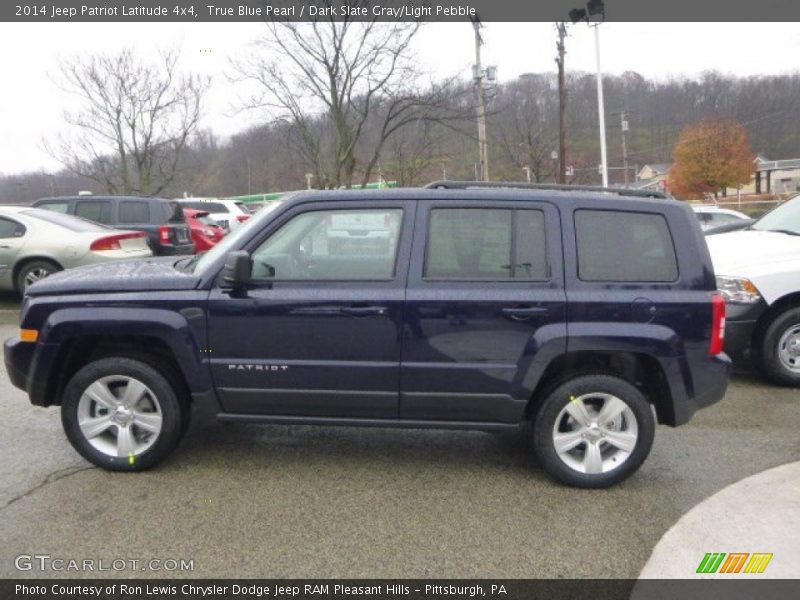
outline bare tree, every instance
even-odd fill
[[[319,187],[352,187],[357,172],[362,185],[368,182],[375,170],[387,140],[403,127],[421,120],[444,118],[440,111],[452,92],[449,83],[427,86],[421,91],[421,75],[409,52],[409,45],[421,26],[419,22],[393,22],[389,23],[341,21],[320,18],[307,23],[268,21],[266,36],[256,44],[257,52],[247,60],[234,63],[236,79],[256,82],[257,93],[245,103],[247,108],[266,108],[273,120],[293,124],[294,135],[288,140],[311,170]],[[369,129],[369,143],[364,143]]]
[[[50,152],[72,172],[100,183],[110,193],[158,194],[173,181],[182,155],[201,118],[202,98],[209,84],[209,80],[196,76],[179,74],[177,69],[178,53],[174,51],[162,52],[158,64],[147,64],[140,61],[132,49],[127,49],[114,56],[94,55],[85,60],[78,58],[64,62],[60,68],[60,86],[79,97],[80,108],[74,112],[65,112],[64,119],[74,127],[74,135],[60,138],[55,148],[49,147]]]
[[[530,169],[532,179],[536,182],[542,182],[548,179],[558,180],[558,169],[550,155],[558,146],[559,139],[558,128],[558,102],[557,91],[553,89],[552,76],[526,75],[518,81],[508,85],[498,97],[506,109],[498,112],[493,128],[496,132],[496,140],[506,161],[517,167],[511,178],[517,179],[521,170]]]

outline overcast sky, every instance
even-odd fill
[[[167,24],[121,23],[0,23],[0,154],[0,173],[59,168],[59,164],[45,152],[43,140],[53,140],[66,128],[61,115],[65,107],[74,105],[74,100],[54,83],[59,61],[70,56],[119,50],[124,47],[133,47],[150,58],[160,49],[174,47],[181,50],[183,68],[213,77],[203,125],[224,137],[261,121],[258,114],[236,112],[237,90],[226,78],[230,58],[249,52],[249,43],[265,31],[262,23],[171,23]],[[632,69],[647,77],[663,80],[671,76],[695,75],[709,68],[740,76],[789,73],[798,70],[800,34],[797,23],[608,23],[601,26],[601,59],[603,71],[616,74]],[[485,64],[498,66],[500,82],[512,80],[524,72],[554,71],[555,33],[552,23],[490,23],[485,26],[483,54]],[[467,23],[428,23],[413,47],[421,64],[436,78],[459,74],[469,78],[474,56],[472,27]],[[567,47],[567,70],[595,70],[594,39],[590,28],[582,24],[571,27]]]

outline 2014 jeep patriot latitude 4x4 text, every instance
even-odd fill
[[[54,275],[31,287],[23,300],[20,335],[5,342],[5,360],[10,379],[39,406],[60,405],[64,429],[71,443],[87,460],[106,469],[135,471],[152,467],[173,451],[187,427],[192,403],[211,405],[221,421],[508,430],[530,420],[534,451],[544,469],[563,482],[580,487],[607,487],[631,475],[650,453],[656,421],[673,427],[687,422],[696,410],[722,399],[728,382],[729,359],[722,351],[724,311],[704,238],[691,209],[677,201],[624,198],[617,195],[572,191],[491,189],[303,192],[265,209],[202,257],[152,259],[77,269]],[[356,234],[344,245],[332,244],[329,230],[343,215],[360,215],[362,222],[378,222],[388,244],[359,248]]]

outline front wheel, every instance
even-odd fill
[[[146,363],[128,357],[108,357],[91,362],[76,373],[66,386],[62,401],[62,422],[66,435],[75,449],[90,462],[105,469],[117,471],[138,471],[152,467],[168,456],[177,445],[184,432],[187,409],[166,377]]]
[[[779,385],[790,386],[800,386],[800,308],[790,308],[774,317],[765,330],[760,342],[756,347],[756,358],[761,371],[770,381]]]
[[[603,488],[619,483],[634,473],[648,456],[653,443],[655,424],[650,404],[638,389],[623,379],[609,375],[582,375],[559,385],[544,399],[534,420],[534,449],[539,462],[550,475],[569,485],[585,488]]]

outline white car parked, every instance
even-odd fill
[[[251,214],[245,203],[235,201],[229,199],[207,198],[192,197],[176,199],[185,208],[207,211],[210,213],[209,216],[227,231],[233,231],[245,221],[250,218]]]
[[[761,373],[773,382],[784,385],[800,386],[800,196],[796,196],[762,217],[745,230],[719,234],[706,238],[713,262],[718,287],[727,304],[725,351],[735,359],[750,358]]]
[[[752,219],[749,216],[736,210],[722,208],[712,205],[693,205],[692,208],[696,215],[703,231],[723,225],[725,225],[739,221],[748,221]]]

